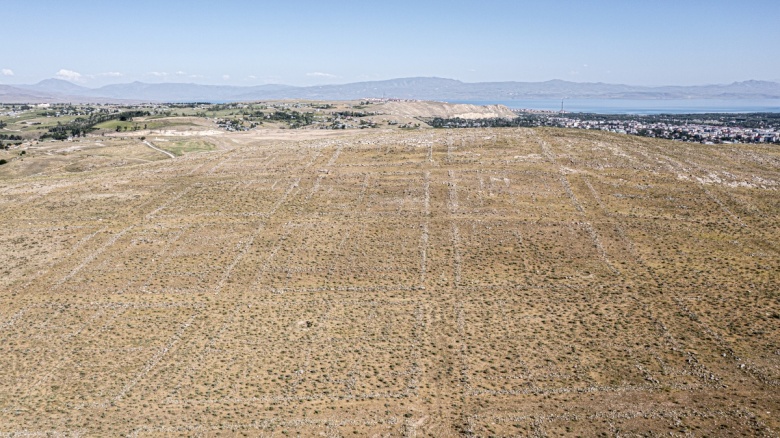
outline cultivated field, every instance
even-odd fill
[[[173,159],[133,138],[86,137],[77,160],[49,150],[46,166],[30,170],[36,155],[0,166],[0,436],[578,436],[779,436],[780,419],[780,150],[772,146],[686,144],[582,130],[527,129],[376,131],[254,131],[189,137],[168,132],[146,134],[146,141],[177,156]]]

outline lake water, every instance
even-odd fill
[[[767,112],[780,113],[780,99],[740,100],[696,99],[654,100],[604,99],[565,99],[562,104],[565,112],[577,112],[607,114],[685,114],[708,113],[738,113]],[[465,103],[482,105],[501,104],[513,109],[526,109],[556,111],[561,111],[561,99],[528,99],[526,100],[489,101],[452,101],[452,103]]]

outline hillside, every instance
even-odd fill
[[[167,125],[143,139],[129,135],[92,135],[73,142],[49,142],[0,167],[0,261],[0,436],[563,436],[776,436],[780,428],[780,295],[780,152],[772,145],[700,145],[582,130],[542,129],[384,130],[274,130],[231,133]],[[453,107],[436,105],[407,111],[451,111]],[[61,164],[31,169],[40,157]]]
[[[385,111],[390,115],[413,118],[428,118],[432,117],[474,119],[487,118],[506,118],[511,119],[517,117],[509,108],[503,105],[488,105],[484,106],[468,104],[452,104],[440,102],[401,102],[391,101],[378,106],[378,111]]]

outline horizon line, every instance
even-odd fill
[[[669,84],[659,85],[646,85],[599,81],[595,82],[585,81],[581,82],[556,78],[539,81],[530,81],[512,80],[467,82],[459,79],[437,76],[407,76],[386,79],[368,80],[337,83],[328,83],[309,85],[293,85],[282,83],[241,84],[219,83],[181,82],[176,81],[168,82],[146,82],[139,80],[135,80],[127,82],[114,82],[94,87],[89,86],[65,79],[54,77],[45,78],[33,83],[0,83],[2,85],[13,87],[18,86],[34,86],[47,81],[55,81],[67,83],[74,86],[94,90],[109,86],[116,85],[142,84],[147,85],[189,85],[245,88],[267,86],[283,86],[293,88],[306,88],[332,86],[339,86],[364,83],[384,82],[400,80],[425,79],[435,79],[458,82],[464,84],[488,84],[511,83],[538,84],[553,82],[561,82],[575,84],[612,85],[651,88],[676,87],[694,87],[723,86],[754,82],[772,83],[780,85],[780,81],[776,80],[749,79],[732,81],[727,83],[706,83],[690,85]]]

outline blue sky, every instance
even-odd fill
[[[544,0],[418,1],[258,1],[77,1],[0,0],[2,47],[0,54],[0,84],[31,83],[56,76],[90,87],[129,81],[249,85],[272,83],[308,85],[433,75],[470,82],[493,81],[541,81],[553,79],[645,85],[678,85],[724,83],[752,79],[780,81],[780,0],[704,1],[680,0],[562,1]]]

